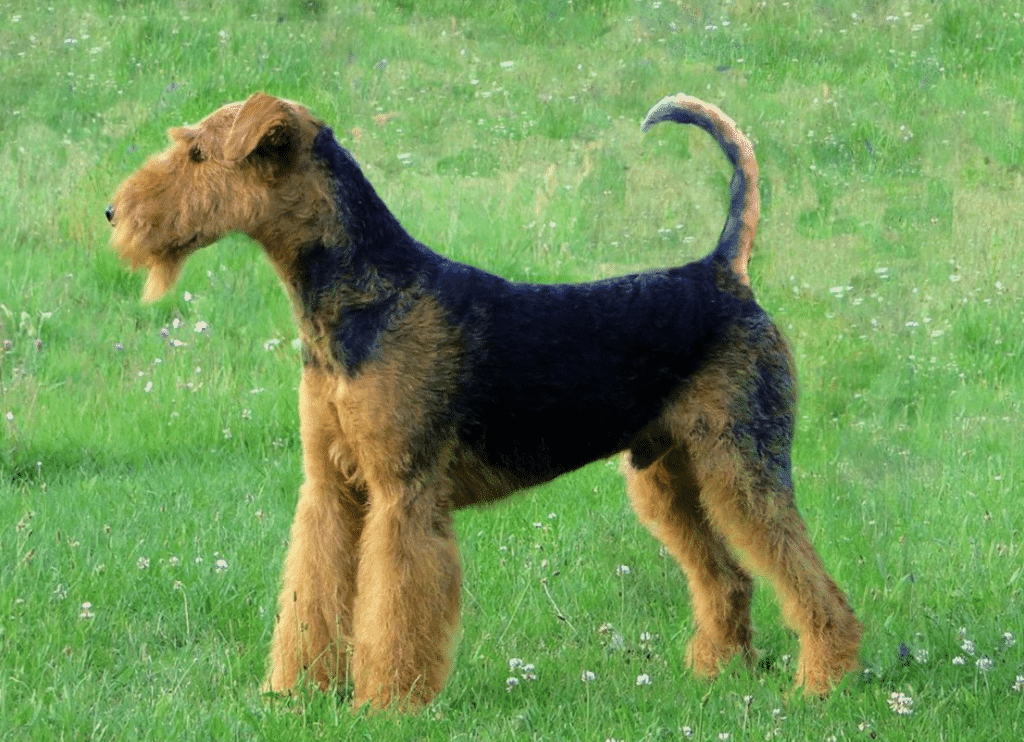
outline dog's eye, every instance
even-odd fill
[[[193,162],[198,163],[205,161],[206,156],[199,147],[198,145],[192,145],[189,150],[189,157]]]

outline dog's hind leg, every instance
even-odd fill
[[[809,694],[826,694],[849,672],[858,668],[861,627],[843,593],[829,574],[812,544],[789,491],[777,487],[753,467],[738,472],[734,479],[711,472],[729,471],[731,462],[744,459],[741,455],[731,455],[716,463],[708,462],[703,498],[711,519],[733,547],[742,552],[755,572],[764,575],[773,585],[780,602],[784,618],[799,636],[800,650],[795,683]]]
[[[687,648],[686,663],[698,676],[715,678],[723,666],[739,655],[750,665],[753,661],[750,609],[753,587],[753,581],[730,552],[720,535],[714,531],[703,509],[692,463],[685,450],[674,447],[652,464],[641,469],[633,466],[630,456],[626,455],[623,467],[632,504],[640,519],[665,546],[680,565],[686,575],[691,596],[695,630]]]
[[[826,694],[846,673],[857,668],[861,628],[844,595],[826,569],[808,537],[806,527],[795,505],[791,475],[790,451],[793,435],[795,396],[787,353],[775,333],[766,333],[763,346],[776,348],[772,354],[736,352],[695,379],[687,396],[670,416],[673,438],[687,441],[702,508],[711,526],[756,574],[764,575],[776,590],[784,618],[799,636],[800,651],[795,683],[810,694]]]

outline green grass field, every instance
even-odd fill
[[[133,3],[77,0],[48,8],[0,2],[0,343],[0,740],[664,740],[1018,739],[1024,735],[1024,518],[1020,451],[1024,445],[1024,294],[1019,287],[1024,239],[1024,15],[1016,1],[761,2],[400,0],[335,7],[319,0]],[[796,640],[782,627],[771,590],[758,589],[756,644],[775,670],[734,670],[712,685],[693,679],[681,665],[691,623],[684,579],[631,514],[615,462],[601,462],[502,505],[457,516],[465,576],[463,627],[454,672],[441,698],[414,717],[363,716],[332,694],[275,702],[259,695],[286,539],[301,475],[296,396],[300,362],[288,303],[255,245],[233,236],[193,258],[169,299],[141,306],[141,277],[127,274],[109,250],[104,208],[117,183],[166,143],[164,131],[259,89],[302,101],[332,125],[408,230],[441,252],[516,279],[569,282],[687,261],[710,251],[724,218],[730,171],[711,139],[697,130],[665,126],[641,137],[637,125],[663,95],[685,91],[720,105],[753,139],[762,169],[763,221],[751,270],[757,294],[792,341],[803,388],[794,465],[798,499],[818,549],[865,624],[863,672],[825,702],[790,694]]]

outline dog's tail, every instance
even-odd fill
[[[714,253],[715,257],[727,263],[742,283],[749,285],[747,269],[760,215],[760,200],[758,188],[758,167],[751,143],[737,128],[735,123],[718,108],[695,97],[681,94],[664,98],[649,111],[640,128],[645,132],[655,124],[666,121],[699,126],[714,137],[735,168],[731,182],[731,198],[729,214]]]

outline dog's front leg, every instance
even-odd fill
[[[456,541],[451,525],[447,481],[442,476],[433,482],[371,487],[369,508],[360,542],[354,626],[353,670],[356,706],[368,703],[375,707],[415,708],[431,700],[443,687],[449,671],[454,637],[458,627],[461,575]]]
[[[290,691],[303,676],[326,690],[332,686],[341,688],[347,683],[358,546],[366,505],[366,486],[345,454],[347,449],[334,405],[330,402],[334,383],[331,377],[313,367],[306,367],[300,385],[300,412],[305,478],[298,503],[285,564],[266,686],[267,691]]]

